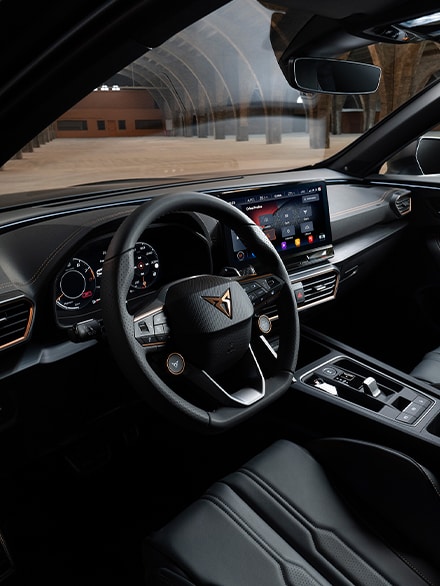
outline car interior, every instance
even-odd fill
[[[440,586],[440,229],[439,84],[426,73],[425,86],[341,150],[314,164],[292,164],[291,169],[247,172],[89,182],[80,177],[72,187],[36,189],[30,184],[16,192],[0,191],[0,453],[1,457],[0,582],[8,586],[29,584],[153,586]],[[362,96],[364,106],[388,73],[375,64],[339,59],[340,55],[360,55],[369,45],[403,48],[409,60],[425,42],[432,51],[426,62],[431,65],[437,57],[440,19],[436,2],[288,0],[204,0],[171,6],[157,0],[80,2],[59,6],[47,1],[25,6],[5,0],[0,3],[4,59],[0,66],[1,180],[8,181],[9,161],[35,137],[97,86],[146,54],[153,72],[163,63],[171,93],[177,104],[178,84],[170,64],[173,51],[202,19],[240,3],[252,32],[252,8],[270,12],[270,36],[261,40],[290,86],[315,110],[317,96]]]

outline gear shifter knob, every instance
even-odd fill
[[[362,384],[364,393],[371,396],[375,398],[379,396],[381,392],[377,384],[376,380],[372,377],[368,377],[366,378],[365,378]]]

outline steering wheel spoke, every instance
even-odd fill
[[[251,405],[264,398],[265,392],[265,379],[252,348],[249,346],[238,367],[237,366],[226,373],[215,376],[210,374],[205,370],[185,361],[182,355],[174,352],[169,355],[166,362],[168,371],[172,374],[180,375],[199,389],[203,393],[212,398],[220,404],[238,407],[245,407]]]

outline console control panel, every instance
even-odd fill
[[[415,425],[434,404],[435,400],[414,388],[402,384],[398,381],[381,373],[373,371],[364,365],[348,358],[340,357],[317,367],[301,377],[302,382],[331,395],[361,406],[401,423],[411,425]]]

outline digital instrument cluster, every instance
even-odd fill
[[[128,311],[135,311],[142,302],[143,297],[172,281],[198,274],[211,273],[213,269],[210,243],[198,228],[198,224],[185,225],[183,219],[179,218],[179,222],[170,221],[148,227],[136,242],[133,267],[133,278],[127,297]],[[105,235],[91,237],[89,241],[71,253],[70,258],[63,266],[56,278],[54,285],[54,303],[57,321],[62,327],[71,326],[90,319],[101,320],[101,286],[103,266],[107,250],[113,235],[109,230]]]
[[[56,305],[58,310],[75,313],[84,310],[93,310],[99,306],[101,298],[101,281],[103,266],[108,245],[111,237],[102,237],[92,241],[80,250],[77,255],[69,260],[57,278],[56,289]],[[129,300],[143,294],[158,280],[160,273],[160,262],[158,253],[148,242],[140,241],[136,243],[134,259],[134,276],[128,295]]]

